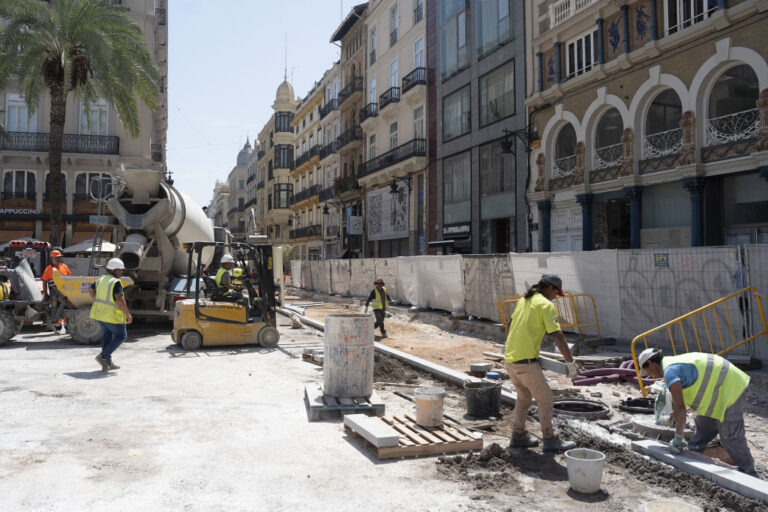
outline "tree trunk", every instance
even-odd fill
[[[51,104],[51,113],[48,156],[49,160],[49,169],[51,176],[51,187],[49,191],[50,196],[51,212],[50,216],[51,228],[49,242],[54,246],[60,245],[62,239],[61,235],[62,221],[61,173],[64,129],[66,114],[66,93],[61,85],[50,86]]]

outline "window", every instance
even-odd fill
[[[242,211],[244,208],[245,203],[245,199],[243,198],[238,198],[238,209]]]
[[[398,38],[399,16],[399,9],[395,6],[390,12],[390,26],[391,30],[390,37],[390,46],[393,46],[397,42]]]
[[[708,118],[710,119],[756,109],[756,105],[759,95],[759,86],[757,77],[753,69],[748,65],[743,64],[731,68],[724,72],[717,80],[710,93],[709,100]]]
[[[424,38],[419,38],[414,44],[414,69],[422,67],[425,67],[424,42]]]
[[[676,92],[671,89],[667,89],[658,95],[654,100],[649,109],[646,120],[646,134],[653,134],[672,130],[679,129],[682,116],[682,109],[681,102]]]
[[[81,105],[80,118],[80,135],[98,135],[103,136],[107,135],[107,104],[102,100],[97,103],[91,104],[89,108],[85,105]]]
[[[470,90],[469,85],[447,96],[443,100],[443,140],[445,141],[466,133],[470,132]]]
[[[390,65],[390,87],[397,87],[399,80],[398,65],[398,61],[396,58]]]
[[[244,190],[245,186],[245,184],[244,180],[240,179],[239,182],[238,186],[239,190]]]
[[[112,183],[110,175],[103,173],[81,173],[76,176],[75,191],[76,200],[84,200],[89,199],[92,195],[95,197],[108,197],[111,193]]]
[[[597,31],[593,31],[579,38],[567,43],[566,76],[569,78],[582,74],[592,69],[593,66],[597,64],[597,46],[598,42],[597,35]]]
[[[369,137],[368,150],[368,159],[370,160],[376,157],[376,138],[375,134]]]
[[[275,149],[275,165],[277,168],[290,169],[293,165],[293,160],[294,156],[293,151],[293,146],[289,145],[277,145]],[[272,179],[272,163],[270,160],[270,179]]]
[[[704,20],[711,16],[717,9],[718,0],[665,0],[665,11],[666,33],[671,34]]]
[[[274,205],[275,208],[289,208],[290,204],[293,194],[293,186],[290,184],[278,184],[274,186],[274,194],[275,198]]]
[[[35,193],[36,185],[36,176],[34,172],[26,171],[9,171],[4,174],[3,183],[3,199],[16,198],[24,198],[34,200],[36,195]]]
[[[509,40],[511,36],[510,29],[510,0],[477,0],[476,7],[476,32],[478,53],[483,54],[495,48],[499,45]]]
[[[370,30],[370,46],[369,65],[373,65],[376,61],[377,43],[377,32],[375,27]]]
[[[369,103],[376,103],[377,101],[376,88],[376,79],[375,77],[370,79],[369,84]]]
[[[6,104],[6,118],[5,129],[10,132],[34,132],[36,128],[35,118],[29,112],[23,96],[12,94],[8,94]]]
[[[419,139],[425,139],[424,124],[424,107],[419,107],[413,111],[415,112],[413,116],[414,122],[414,138]]]
[[[419,22],[423,17],[424,13],[423,8],[423,0],[416,0],[415,2],[414,15],[414,24]]]
[[[514,70],[514,61],[512,61],[502,67],[480,78],[480,126],[484,126],[515,113]]]
[[[397,147],[398,143],[398,124],[399,123],[395,122],[390,125],[389,136],[389,146],[391,150]]]
[[[449,76],[468,65],[468,55],[466,43],[467,21],[465,0],[446,0],[440,3],[439,21],[440,29],[440,68],[442,77]]]
[[[471,202],[471,182],[470,151],[443,160],[443,182],[444,224],[449,224],[471,220],[471,212],[470,208]]]
[[[480,147],[480,180],[481,196],[485,196],[507,192],[514,190],[514,177],[511,169],[515,159],[509,159],[510,163],[506,167],[511,168],[505,172],[505,162],[501,155],[501,145],[499,140]]]

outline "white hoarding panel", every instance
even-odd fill
[[[366,199],[367,209],[367,238],[372,241],[392,239],[407,238],[409,234],[409,193],[406,185],[400,184],[397,193],[392,193],[389,185],[367,193]]]

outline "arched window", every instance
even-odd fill
[[[662,157],[679,153],[682,148],[682,131],[680,127],[680,121],[682,117],[682,107],[680,99],[675,91],[670,88],[658,94],[650,106],[646,117],[645,128],[645,136],[643,140],[643,155],[645,159]]]
[[[103,173],[81,173],[76,176],[74,200],[79,201],[89,200],[93,197],[101,197],[106,198],[110,196],[112,191],[111,175]]]
[[[759,130],[759,115],[756,104],[759,94],[759,88],[757,76],[749,65],[737,65],[724,72],[717,80],[710,93],[708,107],[708,115],[705,134],[705,142],[707,146],[716,145],[756,137]]]
[[[559,132],[556,141],[554,150],[553,173],[553,178],[568,176],[574,172],[576,165],[576,161],[575,150],[577,142],[576,137],[575,130],[572,124],[568,123]]]
[[[621,141],[623,129],[623,122],[619,112],[616,108],[612,108],[603,115],[598,124],[595,139],[594,168],[599,169],[614,167],[622,163],[624,153],[623,145]]]
[[[50,200],[52,192],[53,180],[53,174],[49,172],[46,176],[44,198],[46,201]],[[60,179],[60,197],[63,202],[66,197],[66,175],[62,173]]]
[[[36,194],[36,176],[34,172],[28,171],[9,171],[4,174],[3,181],[3,192],[2,199],[22,198],[30,200],[35,200]]]

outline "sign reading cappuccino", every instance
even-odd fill
[[[0,215],[39,215],[41,210],[37,209],[12,208],[0,208]]]

